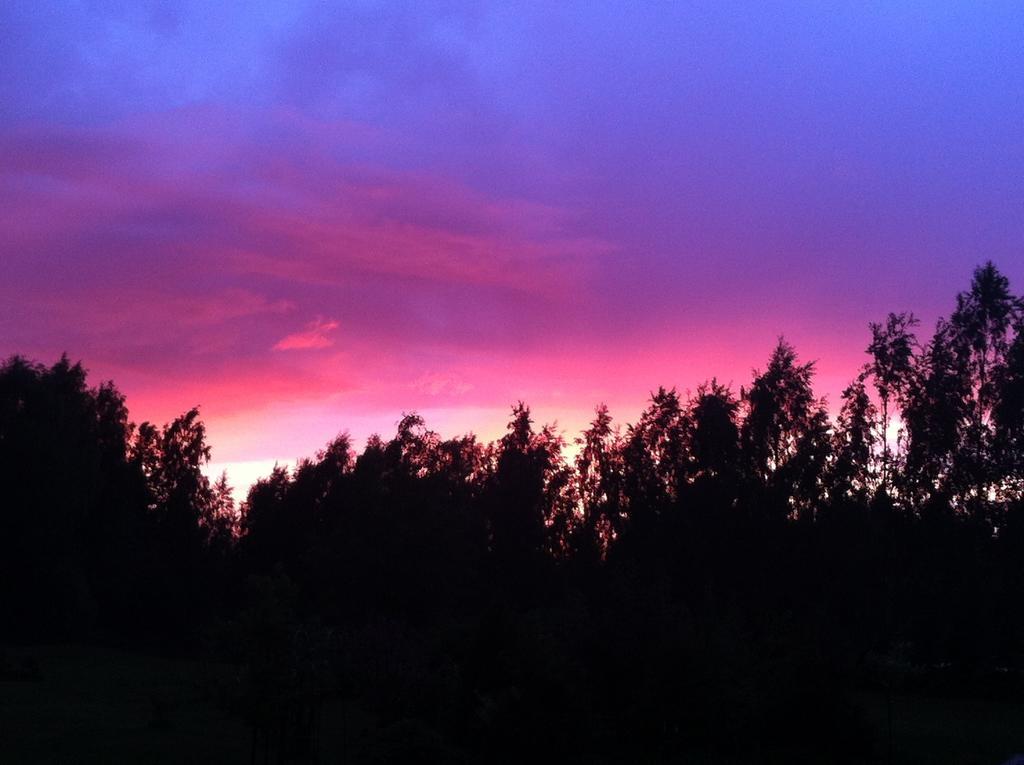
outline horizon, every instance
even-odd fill
[[[570,438],[603,400],[618,423],[633,422],[658,384],[689,391],[713,376],[739,390],[783,334],[816,369],[815,390],[834,403],[865,360],[869,324],[892,311],[914,311],[926,335],[978,264],[992,259],[1018,290],[1024,282],[1023,153],[1021,149],[1024,8],[1007,3],[978,8],[916,3],[825,11],[804,8],[559,6],[505,8],[449,3],[400,8],[360,2],[337,10],[292,3],[206,7],[181,1],[119,9],[12,3],[0,10],[8,36],[0,118],[0,186],[7,201],[0,223],[0,357],[18,353],[51,364],[64,350],[125,393],[134,419],[162,423],[200,404],[214,450],[211,470],[247,471],[313,454],[342,429],[360,443],[374,431],[386,437],[403,411],[417,411],[445,437],[473,430],[485,441],[503,433],[511,403],[527,401],[539,422],[555,421]]]
[[[569,426],[555,418],[544,418],[526,401],[519,400],[504,407],[504,419],[499,421],[495,412],[482,411],[492,418],[484,428],[477,428],[467,419],[467,426],[461,430],[444,432],[433,427],[427,414],[437,413],[405,409],[381,426],[357,432],[343,425],[310,450],[294,456],[231,462],[216,459],[216,442],[209,443],[212,458],[202,466],[202,471],[212,483],[225,473],[234,499],[239,506],[246,500],[249,489],[261,479],[267,478],[275,468],[283,467],[290,475],[298,463],[305,459],[314,459],[320,450],[336,437],[344,435],[350,439],[351,448],[356,455],[365,448],[370,437],[380,437],[386,440],[392,436],[401,419],[408,414],[416,414],[423,418],[426,429],[435,433],[443,440],[473,435],[483,444],[496,443],[506,433],[517,403],[526,405],[531,413],[531,420],[536,427],[552,427],[564,440],[559,451],[570,465],[580,450],[576,438],[589,427],[598,407],[607,406],[606,401],[600,400],[583,413],[578,423]],[[699,386],[715,382],[722,385],[743,405],[743,392],[750,386],[743,383],[724,382],[712,375],[691,386],[657,385],[651,387],[632,417],[624,417],[609,409],[613,426],[624,434],[635,423],[659,389],[676,391],[684,405],[691,401]],[[823,403],[829,419],[829,427],[834,429],[839,408],[835,401],[841,396],[821,393],[815,384],[819,360],[803,358],[798,348],[794,348],[801,363],[810,363],[813,369],[812,386],[819,401]],[[182,407],[163,421],[132,417],[132,403],[126,397],[125,402],[131,423],[136,427],[144,422],[165,428],[169,421],[186,412],[190,407]],[[92,387],[109,382],[117,386],[117,381],[110,379],[96,380],[84,359],[74,359],[65,352],[62,357],[82,366]],[[902,423],[900,416],[896,413],[889,424],[887,441],[895,448]],[[865,373],[868,365],[865,361],[840,388],[844,388],[860,375]],[[928,342],[928,326],[919,327],[916,338],[923,345]],[[761,372],[763,366],[751,366],[748,382]],[[465,418],[482,412],[475,410],[463,410],[459,413]],[[869,391],[869,397],[878,404],[878,391]],[[778,335],[777,343],[789,342],[784,335]],[[202,403],[193,406],[202,414]],[[31,362],[48,364],[38,359],[27,359]],[[918,322],[920,317],[908,312]],[[385,414],[377,424],[384,423]]]

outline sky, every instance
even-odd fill
[[[929,326],[948,311],[976,265],[990,258],[1024,292],[1024,4],[995,2],[705,3],[560,3],[62,2],[6,0],[0,9],[0,357],[18,353],[49,364],[65,352],[84,363],[93,382],[112,378],[126,395],[132,419],[164,422],[199,404],[213,448],[213,466],[243,486],[274,464],[313,454],[338,432],[391,435],[402,412],[419,411],[441,435],[500,436],[514,401],[529,402],[538,422],[557,421],[571,440],[603,400],[619,422],[634,421],[658,384],[690,390],[712,375],[738,389],[766,359],[780,334],[818,367],[816,388],[832,402],[864,362],[869,324],[891,311],[912,310]]]

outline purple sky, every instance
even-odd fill
[[[650,389],[661,384],[692,388],[709,376],[745,385],[782,333],[819,366],[818,389],[833,399],[862,363],[868,323],[893,310],[914,310],[928,326],[951,306],[976,264],[991,258],[1022,291],[1024,274],[1024,6],[1019,3],[787,3],[751,10],[746,3],[354,3],[332,11],[321,4],[8,2],[0,6],[0,354],[20,353],[50,363],[63,351],[84,361],[96,380],[112,377],[127,395],[133,418],[163,420],[201,403],[218,466],[228,464],[241,484],[274,461],[310,454],[338,431],[391,433],[401,411],[418,410],[442,433],[499,434],[512,401],[526,399],[542,421],[556,419],[573,435],[598,401],[608,401],[619,421],[635,420]]]

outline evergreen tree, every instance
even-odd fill
[[[763,492],[763,505],[769,516],[811,518],[819,501],[820,476],[828,458],[829,444],[827,415],[823,401],[815,397],[812,387],[814,362],[799,364],[794,348],[780,338],[763,373],[757,373],[749,390],[742,392],[746,413],[740,432],[743,453],[754,479]]]
[[[881,413],[878,438],[872,440],[880,443],[882,448],[881,471],[881,485],[884,490],[891,493],[892,461],[890,455],[890,428],[894,407],[903,402],[912,384],[914,369],[914,353],[917,342],[912,329],[918,322],[912,313],[889,313],[885,324],[873,323],[869,324],[872,340],[867,350],[871,357],[865,371],[872,377],[881,405]]]

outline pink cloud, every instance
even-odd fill
[[[274,345],[272,349],[280,351],[318,349],[326,348],[334,345],[334,339],[329,335],[340,326],[336,320],[323,320],[318,318],[307,325],[304,330],[287,335]]]
[[[672,302],[651,306],[649,297],[671,281],[605,241],[571,209],[461,183],[453,177],[365,164],[344,154],[352,135],[283,117],[267,133],[288,135],[286,142],[247,132],[244,120],[216,116],[217,131],[200,128],[207,114],[162,114],[159,121],[143,116],[129,127],[0,137],[0,192],[7,202],[0,212],[0,235],[7,244],[0,270],[0,353],[24,352],[51,363],[64,350],[127,392],[134,419],[164,420],[200,403],[220,459],[310,454],[339,428],[388,431],[403,410],[430,411],[446,434],[474,427],[488,437],[502,432],[508,404],[523,398],[534,406],[539,420],[557,419],[572,432],[587,423],[593,404],[606,400],[623,421],[637,417],[649,390],[661,383],[694,386],[712,373],[739,386],[767,355],[778,332],[804,325],[798,313],[783,316],[780,302],[747,287],[743,299],[758,309],[741,315],[696,273],[679,280]],[[807,333],[792,338],[806,358],[824,357],[822,388],[835,391],[861,363]],[[599,280],[602,269],[618,263],[633,280]],[[391,139],[367,133],[360,146]],[[122,156],[115,149],[125,136],[133,138]],[[298,305],[315,321],[293,319]],[[745,283],[737,278],[726,294],[736,294]],[[344,324],[343,350],[335,341]],[[864,340],[855,335],[852,356]]]
[[[474,386],[466,381],[462,376],[454,374],[432,373],[421,376],[410,385],[414,390],[434,396],[447,395],[460,396],[473,390]]]

